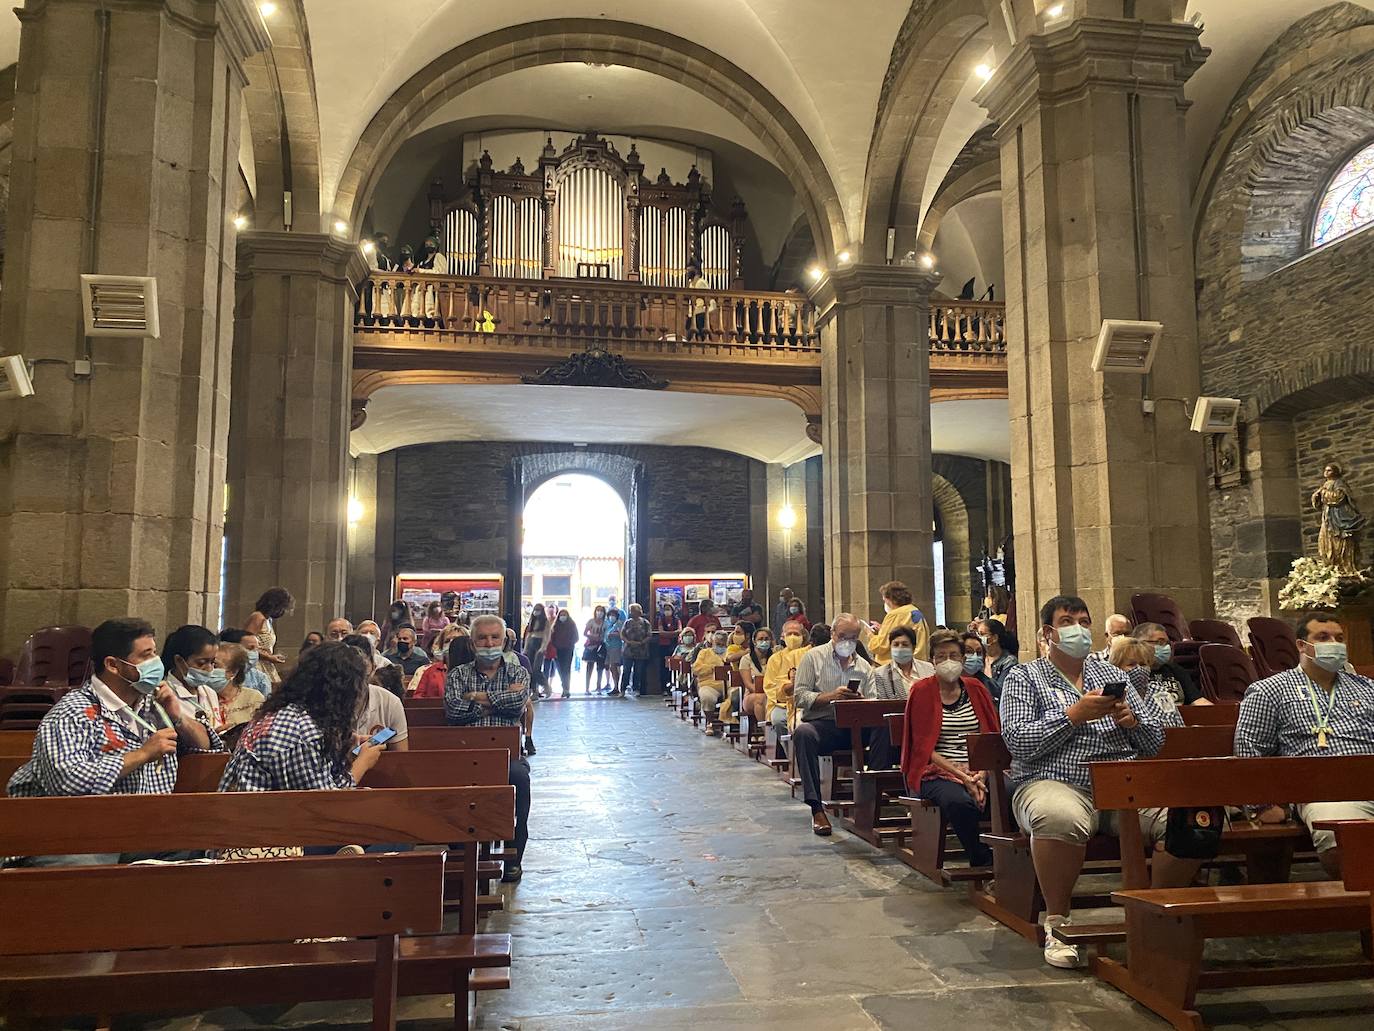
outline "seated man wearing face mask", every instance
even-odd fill
[[[392,664],[400,666],[403,677],[408,681],[422,666],[429,664],[428,654],[418,645],[415,630],[409,627],[401,627],[396,632],[395,648],[385,655]]]
[[[372,649],[374,666],[377,670],[391,665],[391,661],[382,653],[381,644],[381,636],[378,624],[373,620],[365,620],[358,624],[356,633],[369,639]]]
[[[1234,740],[1236,756],[1273,756],[1318,757],[1374,754],[1374,681],[1348,671],[1344,625],[1330,613],[1313,613],[1300,617],[1294,624],[1300,658],[1297,668],[1252,683],[1241,703]],[[1333,831],[1313,828],[1317,820],[1374,819],[1374,801],[1313,802],[1298,807],[1299,817],[1307,824],[1320,860],[1331,878],[1341,877],[1339,852]]]
[[[1049,932],[1069,919],[1073,890],[1084,861],[1087,841],[1100,830],[1114,831],[1114,815],[1093,808],[1089,763],[1155,756],[1164,742],[1164,719],[1145,692],[1146,670],[1139,668],[1127,672],[1105,663],[1086,660],[1092,648],[1091,616],[1084,600],[1074,596],[1055,596],[1042,606],[1040,639],[1046,653],[1034,662],[1010,668],[1003,682],[1000,712],[1004,740],[1011,755],[1012,808],[1019,827],[1030,836],[1032,859],[1045,901],[1045,960],[1051,966],[1069,968],[1079,965],[1078,947],[1060,942]],[[1154,888],[1188,885],[1198,867],[1198,861],[1181,860],[1157,849],[1151,867]],[[1146,842],[1161,843],[1166,825],[1164,810],[1148,809],[1138,814]]]
[[[692,664],[692,671],[697,683],[699,701],[702,709],[709,717],[715,715],[723,697],[725,684],[717,678],[716,670],[727,664],[729,632],[724,630],[715,630],[710,637],[710,647],[701,647]]]
[[[811,647],[802,625],[797,621],[789,619],[782,627],[782,648],[775,651],[768,660],[764,673],[764,689],[766,701],[766,716],[779,736],[787,734],[795,688],[795,679],[797,668],[803,656]]]
[[[1149,697],[1168,719],[1169,725],[1183,725],[1177,711],[1180,706],[1194,704],[1210,705],[1189,673],[1172,661],[1172,647],[1166,631],[1160,624],[1147,622],[1136,626],[1129,636],[1149,647],[1152,660],[1149,669]]]
[[[835,722],[834,701],[876,697],[871,665],[856,654],[861,628],[859,620],[853,614],[843,613],[834,620],[830,642],[811,648],[797,666],[794,695],[799,721],[791,737],[798,775],[802,782],[804,799],[812,813],[813,833],[823,837],[831,834],[831,826],[821,803],[819,775],[819,757],[850,748],[850,732],[839,728]]]
[[[152,626],[137,618],[105,620],[92,633],[90,658],[93,674],[85,684],[66,693],[44,717],[37,732],[30,761],[14,773],[7,786],[11,798],[80,795],[171,793],[175,785],[180,754],[223,750],[219,737],[163,682],[164,672]],[[7,865],[31,866],[111,864],[120,860],[118,855],[72,855],[11,859]]]

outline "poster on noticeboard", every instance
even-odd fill
[[[711,599],[715,605],[735,606],[740,602],[745,585],[744,579],[716,579],[711,582]]]
[[[654,595],[655,610],[661,609],[666,604],[672,604],[675,610],[679,611],[683,608],[684,590],[683,586],[677,585],[656,585]]]

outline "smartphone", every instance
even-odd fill
[[[366,743],[370,745],[382,745],[396,736],[396,730],[389,728],[383,728],[373,735]],[[360,755],[363,745],[358,745],[352,750],[352,754],[356,756]]]
[[[1126,682],[1110,682],[1103,686],[1103,694],[1120,700],[1125,698]]]
[[[862,681],[862,677],[858,675],[851,675],[847,682],[846,687],[856,694],[861,694]]]

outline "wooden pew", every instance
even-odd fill
[[[0,730],[0,757],[22,755],[27,759],[31,754],[36,731],[32,730]]]
[[[308,965],[318,952],[349,953],[350,983],[326,997],[372,998],[373,1029],[395,1029],[399,975],[399,936],[442,931],[442,911],[435,903],[442,886],[444,859],[437,853],[400,855],[147,867],[54,868],[10,871],[0,878],[0,1010],[11,1024],[34,1016],[154,1008],[162,999],[179,1008],[197,1009],[242,1002],[255,994],[249,983],[293,955]],[[180,906],[141,906],[136,919],[110,899],[149,899],[214,899],[213,911],[191,919]],[[375,942],[349,942],[350,949],[321,949],[295,944],[299,938],[337,937],[375,938]],[[143,996],[121,981],[138,980],[149,993]],[[145,973],[157,968],[155,985]]]
[[[852,764],[852,804],[848,813],[840,815],[840,825],[847,831],[880,848],[904,835],[905,816],[884,816],[883,807],[901,795],[905,787],[900,769],[868,770],[863,735],[865,730],[888,727],[887,716],[904,712],[905,700],[864,699],[834,702],[836,726],[849,731],[851,744],[850,753]]]
[[[1347,890],[1374,893],[1374,820],[1318,821],[1316,827],[1334,831],[1341,854],[1343,882]],[[1374,894],[1371,894],[1371,924],[1374,925]]]
[[[514,760],[519,757],[521,748],[520,728],[515,726],[491,727],[464,727],[435,726],[431,727],[411,727],[408,736],[411,751],[422,750],[452,750],[505,748]]]
[[[1185,726],[1222,725],[1234,727],[1237,721],[1240,703],[1219,703],[1212,705],[1187,705],[1179,707],[1179,713],[1183,720]]]
[[[1121,812],[1121,851],[1134,861],[1122,864],[1124,888],[1111,896],[1126,909],[1126,963],[1103,956],[1093,957],[1093,972],[1180,1028],[1201,1029],[1206,1025],[1194,1006],[1198,990],[1325,981],[1374,976],[1369,894],[1332,881],[1165,889],[1148,889],[1142,861],[1146,850],[1137,820],[1124,817],[1146,807],[1189,807],[1364,800],[1374,797],[1374,756],[1335,756],[1318,758],[1236,758],[1092,764],[1094,805]],[[1301,967],[1203,970],[1203,949],[1208,938],[1229,938],[1358,930],[1362,936],[1362,957],[1343,963]]]
[[[405,706],[405,712],[408,729],[447,726],[447,718],[442,705],[438,706]]]
[[[234,847],[451,842],[465,846],[460,856],[467,893],[456,934],[402,939],[399,948],[398,992],[403,995],[454,994],[457,1027],[465,1029],[472,972],[510,966],[509,935],[475,935],[477,842],[508,839],[514,832],[514,788],[504,785],[489,787],[103,796],[0,799],[0,840],[6,853],[24,855],[215,850]],[[168,998],[191,1008],[358,997],[359,963],[372,964],[371,948],[349,943],[314,943],[304,954],[293,946],[253,946],[247,956],[231,950],[183,955],[184,967],[142,966],[136,958],[94,961],[81,981],[80,1012],[109,1013],[147,1010],[149,998]],[[21,985],[24,1011],[31,1015],[71,1014],[77,998],[70,970],[38,968],[24,974]],[[166,978],[186,978],[185,991],[168,994]],[[261,895],[272,881],[267,873],[250,881]],[[0,882],[26,875],[33,870],[0,870]],[[443,897],[441,879],[430,903],[440,908]],[[0,982],[0,998],[12,996],[16,986]],[[498,978],[485,987],[505,987],[509,982]],[[328,896],[334,906],[348,896]],[[272,860],[289,866],[302,860]]]

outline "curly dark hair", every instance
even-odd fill
[[[375,655],[372,643],[368,637],[358,634],[347,634],[340,642],[353,648],[365,657],[368,662],[370,668],[376,665]]]
[[[366,702],[371,668],[358,650],[341,642],[327,642],[301,655],[295,667],[258,710],[258,718],[297,704],[308,713],[323,735],[322,750],[324,757],[342,768],[348,767],[359,711]]]
[[[255,610],[272,619],[282,618],[292,605],[294,600],[289,591],[281,587],[272,587],[265,591],[258,599],[255,604]]]

